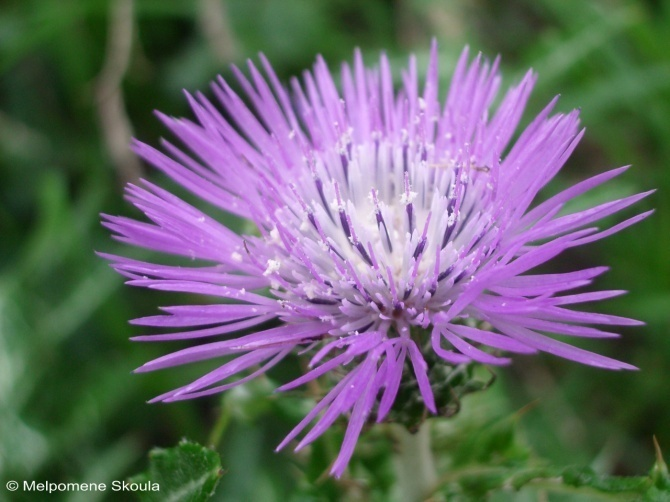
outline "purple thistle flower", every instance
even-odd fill
[[[163,142],[165,154],[140,142],[133,145],[138,155],[200,198],[218,208],[254,223],[258,233],[241,236],[185,201],[149,182],[127,188],[128,199],[148,217],[150,223],[105,215],[105,223],[122,242],[191,259],[184,266],[160,265],[105,254],[130,285],[222,298],[222,303],[164,307],[165,314],[137,319],[135,325],[179,329],[175,332],[135,337],[144,341],[198,340],[224,335],[223,340],[201,343],[151,361],[136,371],[143,372],[224,356],[229,362],[187,385],[157,397],[152,401],[175,401],[222,392],[263,373],[291,353],[310,354],[309,371],[279,389],[292,389],[325,374],[337,375],[330,390],[278,448],[282,448],[316,420],[296,448],[301,449],[320,435],[341,415],[348,415],[348,426],[332,475],[343,474],[362,428],[372,414],[379,423],[389,416],[402,381],[414,378],[426,409],[437,412],[426,361],[438,357],[445,365],[510,363],[497,352],[528,354],[542,351],[592,366],[615,370],[635,367],[561,342],[550,335],[606,338],[618,335],[588,325],[634,325],[640,322],[617,316],[570,310],[567,306],[617,296],[623,291],[571,293],[605,271],[605,266],[552,275],[528,273],[567,249],[606,237],[649,216],[648,211],[602,231],[590,225],[639,201],[651,192],[634,195],[562,216],[563,204],[626,171],[626,166],[590,178],[530,208],[539,191],[557,174],[583,135],[578,126],[578,112],[551,115],[555,98],[510,145],[536,76],[530,72],[508,92],[490,118],[488,113],[499,86],[498,59],[491,65],[479,56],[469,63],[467,49],[460,58],[444,105],[438,101],[438,54],[434,43],[424,88],[420,92],[415,58],[402,76],[403,88],[395,94],[388,60],[382,55],[379,68],[367,70],[358,51],[352,68],[342,66],[342,93],[338,91],[325,62],[319,57],[312,73],[305,72],[302,85],[294,79],[290,92],[283,88],[266,59],[260,56],[266,77],[249,62],[250,79],[234,69],[252,109],[220,77],[212,89],[226,113],[225,118],[203,95],[187,96],[197,121],[158,116],[186,148]],[[234,335],[252,327],[253,334]]]

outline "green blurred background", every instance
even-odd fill
[[[552,266],[556,271],[605,264],[613,267],[595,286],[630,290],[629,294],[593,308],[645,320],[646,327],[623,330],[622,340],[580,344],[640,366],[640,372],[611,373],[548,357],[518,358],[515,365],[499,370],[488,409],[503,415],[534,403],[518,422],[523,439],[538,455],[557,463],[592,464],[602,471],[628,475],[645,473],[653,461],[652,434],[667,454],[670,450],[670,337],[668,331],[670,312],[670,204],[670,1],[490,0],[4,0],[0,4],[0,480],[1,500],[6,479],[94,482],[122,479],[146,468],[146,452],[153,446],[173,446],[183,436],[205,444],[222,409],[229,418],[220,448],[227,473],[218,491],[221,500],[288,500],[297,488],[290,453],[274,454],[273,448],[304,412],[304,401],[252,398],[269,393],[264,382],[218,397],[166,405],[146,405],[145,401],[204,372],[203,366],[145,375],[130,375],[139,364],[165,353],[170,346],[130,343],[128,338],[141,332],[126,320],[155,313],[156,306],[194,300],[123,287],[122,281],[93,251],[129,254],[99,225],[99,213],[138,215],[122,201],[122,184],[141,176],[158,177],[131,157],[126,146],[131,135],[153,144],[165,133],[151,111],[157,109],[171,115],[190,115],[181,89],[205,91],[216,74],[231,77],[230,66],[265,53],[284,82],[310,66],[319,52],[336,72],[359,46],[371,64],[384,49],[398,71],[405,64],[408,52],[415,52],[424,68],[431,37],[440,42],[442,76],[445,84],[462,46],[503,58],[504,84],[510,85],[532,66],[540,75],[525,118],[526,122],[559,92],[561,112],[580,106],[587,135],[560,177],[548,187],[547,194],[595,173],[624,164],[635,166],[623,176],[579,202],[585,204],[657,187],[658,192],[635,209],[657,208],[652,218],[605,241],[563,255]],[[71,500],[113,499],[113,493],[53,496]]]

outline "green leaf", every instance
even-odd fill
[[[137,475],[130,479],[128,483],[138,483],[141,487],[136,491],[141,501],[179,502],[184,501],[194,502],[207,500],[211,497],[223,473],[219,456],[215,451],[184,439],[177,447],[166,449],[156,448],[149,453],[150,465],[148,471]]]
[[[555,477],[558,473],[558,469],[550,467],[545,466],[541,467],[532,467],[525,470],[521,470],[514,474],[510,479],[510,484],[514,490],[518,491],[527,484],[537,479],[548,478]]]
[[[577,487],[587,486],[602,492],[610,492],[614,493],[629,492],[636,492],[641,493],[645,491],[649,485],[649,478],[645,477],[624,477],[601,475],[597,474],[594,470],[589,467],[569,467],[564,470],[562,476],[563,482],[567,485]]]
[[[478,500],[484,498],[487,493],[493,490],[499,489],[506,482],[506,471],[485,471],[475,474],[467,474],[462,476],[458,481],[463,491],[467,496],[472,497]]]
[[[650,476],[655,488],[657,488],[670,496],[670,474],[666,463],[663,457],[660,446],[655,436],[653,439],[656,455],[656,461],[651,471]]]

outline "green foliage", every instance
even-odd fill
[[[452,460],[442,477],[437,492],[446,495],[448,500],[480,500],[499,497],[494,500],[508,500],[507,496],[514,497],[516,493],[551,494],[569,494],[573,497],[584,497],[583,500],[629,500],[661,501],[670,499],[670,476],[657,444],[657,459],[647,476],[616,476],[599,473],[591,466],[575,466],[563,467],[538,457],[519,436],[519,425],[526,410],[507,416],[501,416],[489,422],[481,422],[469,416],[462,420],[456,420],[455,428],[449,431],[452,441],[450,450],[441,453]]]
[[[137,483],[144,486],[146,490],[137,492],[140,500],[148,502],[203,502],[212,496],[220,478],[223,474],[219,456],[215,451],[186,440],[182,440],[177,447],[165,449],[154,448],[149,454],[150,463],[148,471],[137,475],[129,479],[129,483]],[[156,486],[157,490],[151,490],[151,486]]]

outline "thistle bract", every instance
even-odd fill
[[[221,78],[211,86],[223,113],[202,95],[187,95],[196,121],[159,116],[182,145],[164,142],[162,152],[139,142],[133,146],[138,155],[210,205],[252,222],[257,230],[241,236],[199,209],[149,181],[127,187],[128,199],[148,217],[148,223],[111,215],[104,220],[118,240],[185,258],[182,266],[155,264],[106,255],[134,286],[202,295],[212,303],[164,307],[164,314],[134,320],[135,324],[171,330],[135,338],[146,341],[195,340],[194,345],[152,361],[136,370],[142,372],[225,356],[222,366],[183,387],[157,397],[154,401],[173,401],[218,393],[254,378],[293,353],[309,360],[308,372],[279,389],[294,388],[323,375],[331,375],[328,391],[279,447],[284,446],[313,424],[297,445],[300,449],[322,434],[340,415],[349,418],[344,440],[331,472],[338,477],[344,472],[364,423],[384,420],[392,409],[402,382],[412,379],[426,408],[435,414],[436,402],[426,360],[451,367],[472,362],[494,365],[510,363],[509,355],[543,351],[584,364],[610,369],[633,369],[631,365],[583,350],[556,339],[553,335],[605,338],[618,335],[595,326],[639,324],[629,318],[571,310],[570,305],[613,297],[622,291],[572,292],[605,271],[604,266],[547,275],[532,270],[570,248],[603,238],[646,217],[646,212],[602,231],[591,224],[627,207],[648,194],[638,194],[565,215],[563,204],[626,171],[622,167],[585,180],[544,201],[536,201],[537,193],[558,173],[582,137],[577,111],[552,115],[555,99],[511,142],[536,77],[531,71],[506,93],[494,111],[490,110],[499,87],[498,60],[491,64],[478,55],[471,62],[466,49],[458,62],[445,101],[439,99],[437,46],[433,46],[424,85],[420,86],[416,63],[412,57],[396,93],[387,57],[382,56],[378,68],[366,69],[358,51],[352,66],[342,66],[340,91],[323,60],[286,90],[261,55],[263,73],[250,62],[247,75],[234,69],[245,96],[241,97]]]

